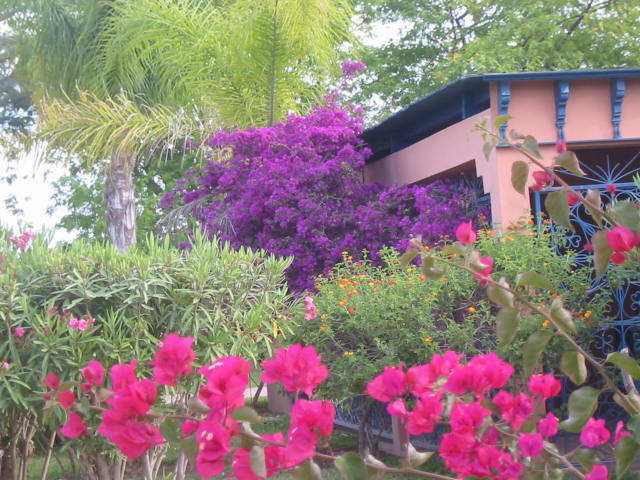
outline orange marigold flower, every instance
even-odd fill
[[[346,351],[342,354],[345,356],[353,356],[354,354],[354,352],[350,351]]]
[[[425,281],[426,280],[426,276],[424,275],[420,275],[419,279],[422,281]]]
[[[324,330],[328,328],[329,327],[325,324],[321,324],[323,325],[320,325],[319,329],[322,330]]]
[[[337,303],[341,306],[343,306],[347,304],[347,300],[342,300]]]
[[[352,296],[358,294],[358,291],[356,290],[354,290],[347,293],[348,296]]]
[[[353,313],[355,312],[355,308],[351,307],[348,309],[348,313],[352,314]]]
[[[393,280],[389,280],[388,283],[388,285],[394,285],[395,282]]]
[[[550,321],[549,320],[545,320],[542,324],[542,327],[545,328],[549,327],[550,323]]]
[[[592,313],[592,311],[588,310],[584,313],[584,317],[588,319],[591,317]]]
[[[476,311],[476,308],[472,307],[468,307],[468,309],[467,309],[469,313],[476,313],[477,309]]]
[[[430,337],[426,337],[424,340],[425,343],[430,343],[432,342],[432,338]]]

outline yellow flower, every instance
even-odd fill
[[[584,313],[584,318],[589,319],[591,316],[592,315],[592,311],[588,310]]]
[[[354,352],[350,351],[346,351],[342,354],[345,356],[353,356],[354,354]]]
[[[341,306],[343,306],[347,304],[347,300],[342,300],[337,303]]]
[[[341,254],[344,255],[348,255],[349,252],[347,251],[342,251]]]
[[[432,342],[432,338],[430,337],[426,337],[424,340],[425,343],[430,343]]]
[[[544,328],[548,328],[550,324],[550,321],[549,320],[545,320],[542,324],[543,329]]]
[[[472,307],[468,307],[468,312],[474,314],[472,313],[476,313],[477,309],[476,311],[476,308]]]

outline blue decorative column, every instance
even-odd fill
[[[613,127],[613,138],[617,139],[621,138],[620,129],[622,109],[622,105],[625,94],[625,81],[623,78],[611,79],[611,113],[612,115],[611,120]]]
[[[565,134],[564,129],[566,122],[566,112],[570,91],[570,85],[568,80],[559,80],[555,82],[555,99],[556,117],[557,139],[558,141],[565,140]]]
[[[508,114],[509,105],[511,96],[510,89],[510,82],[506,81],[500,81],[497,85],[497,101],[498,115],[500,116]],[[501,125],[499,130],[499,134],[501,138],[506,138],[506,134],[507,122]]]

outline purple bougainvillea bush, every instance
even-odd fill
[[[312,287],[314,276],[327,271],[342,258],[345,251],[357,258],[365,249],[375,262],[379,249],[384,246],[403,248],[409,235],[421,235],[424,241],[433,242],[453,233],[460,221],[480,217],[474,206],[474,193],[469,189],[441,181],[427,186],[388,186],[363,182],[363,168],[370,151],[359,137],[364,123],[355,108],[350,111],[341,108],[333,97],[328,97],[307,116],[290,115],[285,122],[268,127],[218,133],[204,142],[192,146],[210,150],[211,159],[201,171],[187,171],[175,190],[166,193],[159,206],[166,210],[190,203],[198,206],[190,210],[207,233],[230,241],[232,245],[260,248],[278,255],[295,257],[288,274],[290,287],[298,292]]]

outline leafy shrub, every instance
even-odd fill
[[[539,315],[523,310],[521,330],[512,345],[503,349],[498,345],[495,328],[495,306],[487,299],[485,291],[473,277],[459,269],[449,269],[442,281],[430,281],[416,265],[401,266],[399,255],[392,248],[381,251],[387,265],[380,267],[369,261],[354,259],[349,252],[344,252],[343,259],[328,275],[317,278],[315,301],[318,317],[299,325],[292,340],[315,346],[330,368],[332,375],[323,387],[328,395],[338,399],[363,391],[366,382],[386,365],[417,365],[432,355],[451,349],[469,356],[495,351],[515,365],[520,365],[524,341],[532,331],[548,329],[549,325]],[[589,284],[588,272],[577,270],[570,256],[555,254],[554,240],[546,228],[535,229],[527,220],[501,234],[491,230],[480,230],[476,246],[483,254],[494,257],[494,279],[503,276],[513,285],[519,272],[535,270],[543,272],[554,286],[554,291],[562,291],[566,308],[572,309],[579,332],[586,341],[602,319],[607,301],[606,292],[602,292],[585,304],[585,291]],[[561,346],[551,346],[546,353],[549,364],[556,365]],[[442,259],[450,259],[436,244],[429,249]],[[537,302],[551,303],[553,295],[536,295]]]
[[[372,253],[372,260],[379,260],[377,253],[384,245],[392,245],[403,250],[410,233],[430,241],[437,240],[441,235],[452,234],[460,219],[480,217],[474,205],[474,194],[469,188],[439,181],[429,186],[389,186],[363,183],[363,166],[370,152],[358,136],[362,130],[362,119],[340,109],[333,99],[328,100],[305,117],[292,115],[284,122],[265,128],[219,133],[197,146],[211,150],[211,159],[201,171],[188,172],[175,190],[166,194],[160,205],[164,209],[191,206],[191,212],[208,233],[230,241],[232,245],[264,249],[274,254],[295,257],[287,273],[290,286],[300,292],[311,287],[315,275],[326,272],[341,259],[341,251],[359,252],[365,249]]]

